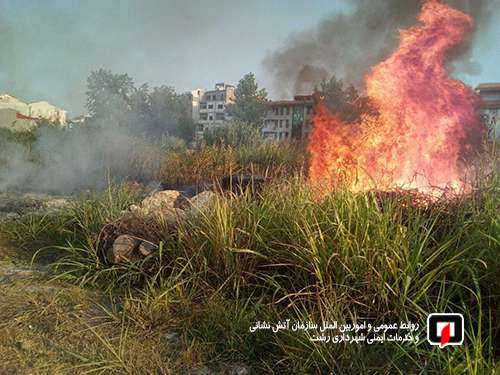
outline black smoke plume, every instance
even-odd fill
[[[314,29],[301,32],[290,36],[283,47],[268,56],[264,61],[264,65],[275,81],[273,87],[276,94],[286,97],[296,94],[307,94],[325,78],[333,74],[345,81],[361,88],[369,68],[386,58],[398,43],[398,29],[406,28],[413,24],[424,0],[353,0],[355,10],[349,14],[335,14],[322,20]],[[491,18],[491,11],[495,4],[499,4],[500,0],[448,0],[447,3],[469,14],[475,19],[476,31],[469,42],[456,51],[449,67],[452,72],[460,71],[470,74],[479,74],[480,66],[471,59],[470,47],[478,32],[486,28]]]

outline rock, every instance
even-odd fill
[[[132,212],[145,216],[154,215],[164,216],[165,215],[169,215],[171,211],[175,211],[174,209],[174,205],[180,194],[179,191],[173,190],[166,190],[155,193],[144,199],[141,203],[139,207],[134,205],[129,208]]]
[[[121,235],[117,237],[113,243],[113,245],[106,250],[106,256],[108,261],[113,264],[117,264],[132,261],[138,260],[140,258],[137,249],[140,245],[140,241],[134,237],[127,235]]]
[[[204,210],[211,206],[215,200],[217,196],[214,192],[210,191],[205,191],[198,194],[191,198],[185,198],[181,200],[177,203],[179,207],[185,210],[189,210],[191,214]]]
[[[136,205],[132,204],[134,205],[132,205],[129,207],[129,211],[134,212],[136,212],[140,210],[140,207]]]
[[[211,184],[205,183],[199,183],[197,184],[191,185],[187,187],[186,187],[180,191],[182,197],[187,198],[191,198],[207,190],[213,189],[214,188]]]
[[[205,191],[188,200],[190,204],[190,205],[195,208],[199,210],[202,210],[208,208],[216,199],[216,195],[214,192],[210,191]]]
[[[140,243],[139,248],[139,252],[142,256],[146,257],[152,254],[157,250],[157,246],[149,242],[144,241]]]

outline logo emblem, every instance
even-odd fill
[[[453,313],[445,314],[434,313],[429,315],[427,321],[427,339],[431,345],[438,345],[441,349],[448,345],[462,345],[464,338],[464,318],[462,314]]]

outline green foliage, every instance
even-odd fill
[[[325,103],[331,111],[339,116],[343,121],[350,122],[357,122],[363,114],[373,113],[374,110],[369,101],[368,97],[360,95],[353,85],[345,87],[343,81],[338,79],[333,75],[329,81],[323,81],[320,85],[319,91]]]
[[[251,126],[260,127],[261,125],[261,121],[266,109],[267,93],[265,89],[259,89],[254,73],[248,73],[239,81],[235,93],[235,103],[227,106],[227,113],[236,120],[246,123],[253,125]]]
[[[91,73],[87,81],[87,107],[93,118],[88,122],[97,126],[111,126],[126,127],[133,135],[144,135],[154,139],[163,135],[175,136],[189,142],[194,138],[195,125],[191,115],[191,104],[189,94],[178,94],[172,87],[166,86],[155,87],[151,90],[146,83],[136,88],[133,81],[127,74],[115,74],[107,70],[100,69]]]
[[[108,70],[100,69],[91,73],[87,80],[87,108],[90,114],[102,118],[111,118],[127,111],[127,105],[129,104],[130,96],[134,89],[134,84],[132,78],[126,74],[115,74]]]
[[[259,129],[248,124],[237,120],[233,120],[226,123],[222,126],[214,128],[205,132],[203,136],[204,143],[208,146],[230,146],[234,147],[245,146],[256,146],[260,145],[265,141]]]

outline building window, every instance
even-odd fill
[[[216,120],[224,120],[225,118],[225,117],[224,113],[216,113]]]
[[[289,107],[286,107],[285,109],[285,113],[288,117],[289,113]],[[288,120],[287,121],[288,123]]]
[[[280,110],[280,115],[283,115],[284,113],[284,107],[281,107]]]
[[[213,109],[214,108],[213,104],[209,104],[208,107],[208,109]]]
[[[213,116],[211,114],[209,117],[210,122],[211,121],[213,120]]]
[[[202,103],[201,105],[200,103],[200,109],[206,109],[207,108],[207,104],[206,103]]]
[[[207,114],[201,114],[200,117],[201,120],[206,121],[207,119]]]
[[[289,119],[286,119],[286,123],[285,121],[286,125],[285,127],[288,129],[289,127]]]
[[[312,107],[307,107],[307,114],[310,114],[312,111]]]
[[[224,105],[222,104],[218,104],[217,108],[219,109],[223,109],[224,107]]]
[[[273,112],[277,115],[279,115],[279,108],[278,107],[274,107],[273,110]]]
[[[202,132],[204,129],[204,128],[203,124],[198,124],[198,131]]]

